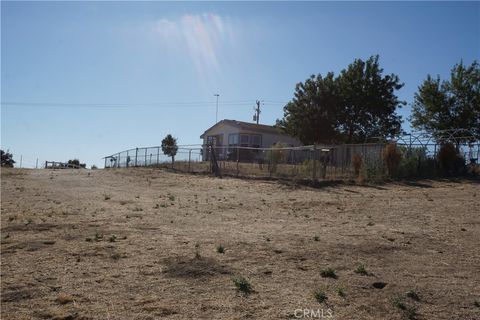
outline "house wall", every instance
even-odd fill
[[[209,130],[205,135],[203,139],[203,144],[206,145],[208,136],[218,135],[222,136],[222,146],[228,146],[228,140],[229,134],[260,134],[262,137],[262,143],[261,147],[266,148],[270,147],[276,143],[281,142],[290,146],[300,146],[302,145],[300,141],[292,137],[287,135],[267,133],[257,131],[253,130],[242,130],[235,126],[228,124],[223,123]],[[203,158],[206,159],[207,157],[207,151],[205,148],[203,151]]]
[[[292,137],[287,135],[277,134],[264,133],[260,133],[262,136],[262,147],[264,148],[268,148],[272,146],[272,145],[276,143],[281,142],[288,145],[289,146],[301,146],[302,144],[296,139]],[[242,131],[241,133],[251,133],[247,132]],[[253,134],[255,134],[258,132],[251,132]]]
[[[228,146],[228,138],[229,134],[238,133],[239,133],[239,129],[237,127],[227,124],[223,123],[213,128],[205,134],[204,138],[203,139],[203,145],[206,146],[207,144],[207,137],[209,136],[218,135],[222,136],[222,145],[226,146],[227,144]],[[203,159],[207,159],[207,151],[205,147],[203,150]]]

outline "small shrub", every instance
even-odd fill
[[[337,293],[340,297],[344,298],[346,295],[344,288],[340,287],[338,288],[337,289]]]
[[[329,299],[328,298],[326,294],[323,290],[319,289],[314,292],[314,296],[317,301],[317,302],[322,303]]]
[[[119,253],[115,253],[111,255],[111,258],[114,260],[118,260],[122,257],[121,256]]]
[[[242,276],[239,276],[235,277],[231,280],[235,283],[234,284],[239,291],[245,294],[248,294],[252,292],[252,286],[247,279]]]
[[[361,168],[362,168],[363,162],[363,160],[361,156],[357,154],[354,154],[352,157],[352,167],[354,168],[355,176],[358,177],[359,177]]]
[[[168,198],[170,201],[174,202],[175,200],[175,196],[173,195],[169,195]]]
[[[290,151],[282,149],[288,146],[284,143],[278,142],[271,146],[272,149],[267,151],[266,158],[267,164],[268,162],[269,173],[270,175],[275,174],[277,170],[278,164],[286,162],[289,152]]]
[[[399,151],[395,142],[388,144],[385,149],[383,155],[384,163],[385,163],[390,177],[396,177],[398,173],[398,169],[402,156],[401,152]]]
[[[404,303],[404,299],[402,297],[398,296],[399,297],[394,298],[393,303],[393,305],[399,309],[404,310],[408,309],[407,308],[406,304]]]
[[[107,201],[105,200],[110,200],[111,198],[111,196],[107,194],[104,194],[104,200]]]
[[[480,302],[476,300],[474,302],[474,306],[478,308],[480,308]]]
[[[418,295],[415,291],[411,290],[407,292],[406,291],[406,296],[415,301],[419,301],[420,299]]]
[[[331,268],[321,269],[320,275],[325,278],[330,278],[337,279],[337,276],[335,270]]]
[[[111,242],[115,242],[117,238],[115,235],[111,235],[113,236],[110,236],[109,241]]]
[[[407,318],[411,320],[416,319],[417,313],[417,308],[415,306],[411,306],[406,309],[408,310],[405,310],[405,314]]]
[[[367,161],[365,161],[365,162],[362,166],[359,177],[359,182],[362,183],[366,181],[374,183],[381,183],[383,180],[383,166],[380,160],[371,159]]]
[[[216,248],[216,250],[217,252],[222,254],[225,253],[225,249],[222,245],[218,245]]]
[[[319,236],[314,236],[314,241],[320,241],[320,240]]]
[[[95,240],[97,241],[101,241],[99,240],[103,239],[103,235],[98,232],[96,232],[95,236]]]
[[[200,248],[200,246],[197,242],[195,245],[195,259],[201,259],[200,250],[199,252]],[[171,222],[173,222],[172,220]]]
[[[368,275],[368,273],[364,265],[362,265],[364,264],[360,265],[356,268],[355,273],[363,275]]]

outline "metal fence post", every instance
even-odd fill
[[[159,164],[159,159],[160,151],[160,147],[157,147],[157,162],[156,163],[158,167]]]
[[[138,152],[138,148],[136,148],[135,159],[135,168],[137,165]]]

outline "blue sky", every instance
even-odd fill
[[[251,121],[255,99],[263,100],[261,123],[272,124],[283,115],[283,106],[293,95],[295,84],[306,79],[309,75],[331,71],[337,73],[356,58],[366,59],[377,53],[385,73],[397,73],[405,86],[397,95],[410,104],[418,86],[428,74],[447,77],[452,66],[462,60],[468,64],[480,57],[480,2],[474,2],[139,2],[1,2],[1,147],[24,157],[24,165],[35,165],[35,159],[63,161],[76,157],[90,165],[102,165],[102,156],[138,146],[159,145],[166,134],[171,133],[178,138],[178,144],[198,144],[200,133],[215,123],[215,93],[219,94],[219,119],[233,119]],[[407,106],[398,111],[407,119],[411,107]]]

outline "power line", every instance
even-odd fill
[[[104,108],[113,107],[117,108],[140,107],[158,107],[162,108],[177,107],[209,107],[215,106],[215,101],[180,102],[167,102],[145,103],[86,103],[52,102],[17,102],[1,102],[1,106],[27,106],[50,107],[106,107]],[[255,102],[255,100],[238,100],[222,101],[222,106],[230,106],[234,107],[239,106],[248,106]]]

